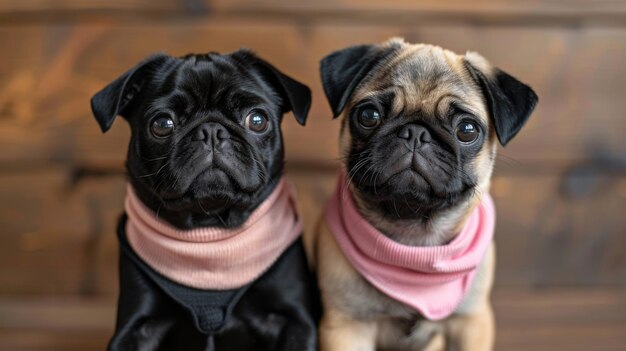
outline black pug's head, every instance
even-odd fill
[[[150,57],[125,73],[96,94],[91,100],[92,110],[104,133],[109,129],[117,115],[124,117],[132,128],[126,165],[130,183],[141,200],[161,217],[179,228],[206,226],[234,227],[243,223],[252,210],[271,192],[282,175],[284,150],[280,127],[283,114],[292,111],[300,125],[305,123],[311,100],[310,89],[285,75],[247,50],[224,55],[214,53],[191,55],[179,58],[162,54]]]
[[[477,193],[487,191],[498,141],[504,145],[518,133],[530,115],[537,101],[537,97],[532,89],[504,72],[493,67],[475,52],[460,56],[436,46],[419,44],[414,45],[395,39],[380,45],[362,45],[339,50],[324,58],[321,63],[321,75],[325,92],[336,117],[345,111],[342,123],[341,148],[344,154],[346,173],[358,200],[371,211],[391,220],[430,218],[436,212],[452,208]]]

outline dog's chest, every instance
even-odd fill
[[[412,308],[389,297],[375,288],[360,276],[354,276],[350,283],[353,287],[354,294],[348,295],[343,295],[339,301],[345,311],[358,319],[376,321],[377,325],[377,345],[382,350],[409,350],[420,349],[429,342],[433,335],[442,329],[441,322],[427,320],[418,312]]]
[[[363,319],[393,318],[410,319],[421,319],[422,315],[414,309],[394,299],[377,289],[359,274],[354,271],[354,274],[342,277],[343,283],[337,286],[339,292],[345,287],[350,287],[351,294],[340,293],[336,294],[339,306],[350,315]],[[491,270],[488,259],[484,259],[478,267],[475,278],[455,313],[468,313],[475,309],[483,300],[490,288],[491,276]]]
[[[351,286],[352,294],[339,294],[338,304],[344,311],[358,319],[376,321],[378,330],[377,343],[381,349],[408,350],[421,349],[427,345],[435,334],[443,332],[446,324],[447,318],[440,321],[431,321],[426,319],[418,312],[412,308],[391,298],[380,291],[358,274],[344,276],[344,284]],[[491,251],[479,266],[474,280],[467,294],[455,311],[454,315],[471,313],[482,306],[486,299],[491,284],[492,264],[492,255]]]
[[[362,277],[358,274],[354,274],[349,282],[346,281],[337,288],[341,289],[341,286],[350,286],[352,294],[337,294],[338,300],[338,306],[348,314],[363,320],[367,320],[385,318],[394,318],[409,319],[416,318],[419,314],[413,309],[408,306],[389,297],[374,287]]]

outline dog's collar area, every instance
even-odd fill
[[[483,259],[492,241],[495,224],[495,210],[491,197],[487,194],[482,196],[482,200],[467,219],[464,228],[450,243],[441,246],[423,247],[403,245],[392,240],[379,231],[363,218],[356,207],[350,191],[347,187],[344,173],[340,174],[336,190],[327,207],[325,217],[331,231],[337,243],[354,268],[372,285],[390,297],[415,309],[428,319],[437,320],[447,317],[452,314],[468,292],[479,264]]]
[[[120,243],[120,248],[123,256],[122,260],[126,259],[130,261],[124,266],[128,273],[137,270],[147,277],[169,296],[190,312],[193,317],[198,330],[206,334],[215,333],[221,330],[226,324],[226,319],[231,315],[234,308],[245,293],[252,284],[237,289],[221,290],[201,290],[179,284],[161,275],[143,261],[129,245],[125,228],[127,223],[128,217],[126,216],[122,221],[118,230],[118,236]]]
[[[162,275],[180,284],[199,289],[222,290],[239,288],[253,281],[264,273],[296,239],[302,231],[302,224],[297,212],[290,185],[282,178],[273,191],[252,213],[242,226],[232,229],[209,227],[181,230],[158,218],[158,216],[141,202],[130,185],[127,188],[125,208],[128,218],[126,229],[129,244],[141,259]]]

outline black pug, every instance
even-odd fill
[[[130,192],[159,220],[182,232],[204,228],[228,231],[242,227],[258,207],[281,183],[284,153],[280,124],[284,113],[292,111],[299,123],[304,125],[312,100],[309,88],[285,75],[246,49],[223,55],[215,53],[192,55],[177,58],[162,54],[150,57],[112,82],[91,99],[92,110],[103,132],[109,129],[118,114],[130,123],[131,133],[126,165]],[[299,237],[285,248],[260,276],[241,287],[222,289],[203,289],[179,283],[163,275],[138,255],[127,234],[128,202],[127,210],[118,224],[120,247],[120,292],[115,333],[107,347],[112,350],[317,350],[316,325],[320,313],[317,286],[308,268],[304,250]]]

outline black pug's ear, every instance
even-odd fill
[[[531,88],[505,72],[496,68],[492,68],[480,55],[473,53],[469,53],[464,60],[466,66],[473,79],[479,84],[486,98],[488,107],[492,116],[499,141],[504,146],[519,132],[530,116],[538,101],[538,97],[535,92]]]
[[[238,60],[244,64],[250,64],[251,62],[260,69],[265,78],[274,84],[282,98],[286,103],[282,113],[292,111],[298,123],[304,126],[311,106],[311,90],[305,85],[282,73],[272,65],[266,61],[258,57],[248,49],[242,49],[233,53],[232,57]]]
[[[327,98],[332,109],[334,118],[339,116],[348,102],[352,94],[357,87],[370,72],[376,70],[377,65],[385,61],[398,51],[404,42],[400,39],[393,39],[382,45],[361,45],[345,48],[334,52],[322,59],[320,63],[320,72],[322,84]]]
[[[118,114],[124,116],[125,110],[131,101],[141,89],[147,80],[147,74],[150,68],[165,61],[169,56],[162,54],[158,54],[149,57],[119,77],[93,96],[91,99],[91,109],[103,133],[109,130]]]

